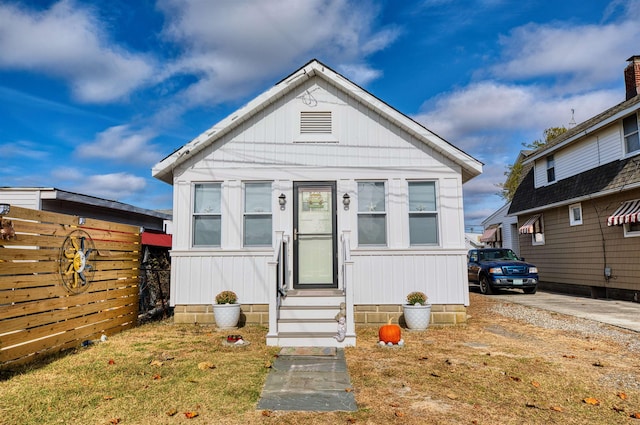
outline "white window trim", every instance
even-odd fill
[[[553,183],[557,181],[556,168],[556,161],[555,156],[553,154],[546,156],[546,166],[545,170],[546,178],[546,183]],[[549,170],[553,170],[553,179],[549,181]],[[550,166],[550,161],[552,164],[551,168]]]
[[[625,157],[629,157],[634,156],[640,153],[640,149],[632,151],[628,151],[627,137],[634,134],[640,134],[640,118],[637,112],[632,115],[627,116],[623,118],[621,123],[622,131],[622,138]],[[636,119],[636,131],[626,134],[624,127],[624,120],[634,115]]]
[[[357,246],[369,249],[372,248],[386,248],[389,244],[389,223],[388,214],[389,207],[388,203],[389,195],[389,183],[385,180],[356,180],[356,193],[360,192],[359,191],[358,183],[384,183],[384,198],[385,211],[359,211],[359,204],[360,200],[358,196],[356,211],[357,220],[359,220],[360,215],[385,215],[385,244],[362,244],[359,239],[358,228],[358,223],[356,223]]]
[[[270,184],[271,186],[270,193],[273,194],[273,181],[244,181],[242,184],[242,236],[241,240],[244,248],[254,249],[259,248],[271,247],[273,244],[273,206],[271,202],[270,205],[271,209],[267,212],[246,212],[246,184]],[[266,216],[271,216],[272,223],[271,236],[271,241],[267,244],[250,244],[246,244],[246,216]]]
[[[624,236],[625,238],[630,237],[640,237],[640,230],[636,231],[632,231],[630,228],[630,224],[628,223],[624,224],[623,223]]]
[[[583,223],[583,214],[581,206],[581,203],[574,203],[576,204],[569,205],[569,218],[570,226],[575,226],[584,224]],[[574,217],[573,211],[576,209],[580,210],[579,211],[580,219],[578,220],[577,221]]]
[[[190,246],[194,249],[221,249],[224,229],[224,218],[222,212],[222,200],[224,189],[224,184],[220,181],[204,181],[200,182],[192,182],[191,187],[190,223]],[[220,216],[220,244],[216,245],[195,245],[195,216]],[[220,185],[220,212],[216,213],[195,213],[196,189],[197,185]]]
[[[533,230],[534,230],[531,234],[531,240],[533,246],[540,246],[545,245],[545,240],[544,223],[543,214],[540,214],[539,218],[533,224]],[[541,232],[536,233],[536,225],[538,222]]]
[[[439,210],[440,206],[439,191],[439,185],[437,180],[432,180],[427,179],[423,180],[406,180],[406,190],[407,202],[406,206],[407,210],[406,220],[407,236],[408,240],[407,241],[408,246],[413,249],[418,249],[426,247],[436,247],[441,245],[442,241],[441,223],[441,218]],[[436,243],[414,244],[411,243],[411,231],[410,220],[411,214],[435,214],[436,220]],[[434,183],[435,199],[436,208],[432,211],[414,211],[410,210],[409,187],[411,183],[425,183],[430,182]]]

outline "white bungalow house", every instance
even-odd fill
[[[335,346],[356,345],[355,323],[374,324],[400,319],[403,303],[409,291],[424,291],[432,304],[432,323],[454,324],[464,322],[469,301],[463,216],[462,184],[481,173],[483,164],[318,61],[313,60],[155,165],[152,172],[153,176],[174,186],[171,302],[177,322],[213,323],[212,303],[216,294],[224,289],[237,292],[245,321],[268,325],[267,344],[285,346]],[[347,336],[343,342],[336,342],[337,316],[342,306],[347,322]]]

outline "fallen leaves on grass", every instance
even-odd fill
[[[119,418],[111,418],[109,422],[111,424],[115,425],[120,423],[121,419]]]
[[[178,413],[177,409],[173,408],[165,412],[167,416],[171,416],[170,417],[174,416]]]
[[[273,414],[273,412],[269,410],[263,410],[262,412],[262,416],[269,417],[271,417]]]
[[[192,419],[200,415],[198,414],[200,413],[193,411],[188,411],[183,413],[187,419]]]
[[[150,363],[151,366],[159,366],[157,367],[163,366],[164,362],[163,362],[159,360],[152,360]]]
[[[114,365],[115,363],[115,361],[113,359],[109,359],[108,362],[109,365]]]
[[[635,412],[630,415],[630,417],[636,419],[640,419],[640,412]]]
[[[560,406],[550,406],[550,410],[552,410],[558,412],[563,412],[563,408]]]
[[[103,396],[103,399],[106,400],[110,400],[114,399],[114,397],[109,395]]]
[[[532,381],[531,384],[532,386],[536,388],[540,388],[541,384],[540,383],[536,381]]]
[[[515,382],[521,382],[521,378],[520,378],[516,376],[509,376],[510,379]]]
[[[216,367],[213,363],[209,362],[201,362],[198,364],[198,368],[201,370],[215,369]]]
[[[159,374],[155,374],[153,377],[154,380],[159,380],[161,379],[161,375]]]
[[[592,364],[592,365],[596,367],[604,367],[604,365],[601,361],[597,361]]]
[[[587,404],[596,406],[600,405],[600,401],[597,399],[593,397],[588,397],[582,400],[582,401]]]
[[[627,397],[626,393],[622,392],[618,392],[617,395],[620,399],[625,400],[627,399]]]
[[[397,411],[394,413],[396,417],[403,417],[404,415],[404,413],[400,411]]]
[[[563,355],[563,358],[575,359],[577,357],[574,355],[565,355],[567,354]]]

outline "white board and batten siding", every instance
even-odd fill
[[[556,181],[570,177],[600,166],[623,158],[624,154],[622,131],[620,121],[597,131],[582,140],[554,153],[555,169],[555,175]],[[547,180],[547,161],[545,156],[535,161],[535,187],[539,188],[550,184]]]
[[[273,249],[245,249],[242,245],[243,213],[243,182],[272,181],[272,207],[273,229],[291,235],[293,224],[293,181],[335,181],[337,189],[337,233],[349,231],[351,235],[352,258],[354,262],[354,303],[359,304],[402,304],[409,291],[424,290],[432,303],[468,305],[462,195],[462,171],[460,166],[445,155],[394,124],[365,104],[320,78],[312,78],[294,90],[268,103],[265,107],[177,166],[173,172],[174,198],[174,244],[172,252],[172,305],[210,303],[217,292],[230,288],[237,292],[242,303],[255,304],[268,303],[267,264],[273,257]],[[221,248],[192,248],[191,209],[194,183],[222,182],[222,227]],[[357,181],[384,181],[386,186],[387,247],[357,247]],[[407,181],[435,180],[438,205],[438,246],[410,247],[409,242]],[[332,133],[312,140],[300,134],[300,114],[306,111],[331,111]],[[341,197],[345,192],[351,196],[351,208],[343,209]],[[286,195],[287,205],[281,211],[277,198],[282,193]]]

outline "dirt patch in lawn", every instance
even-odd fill
[[[237,330],[250,344],[243,347],[231,347],[222,343],[226,334],[205,326],[177,325],[166,322],[150,324],[116,335],[109,340],[10,375],[4,374],[0,383],[0,423],[21,424],[79,423],[86,424],[169,424],[192,423],[267,424],[337,424],[341,423],[382,424],[589,424],[640,423],[633,415],[640,410],[640,352],[638,348],[638,334],[588,321],[506,303],[471,293],[470,318],[466,326],[444,328],[430,327],[426,332],[403,332],[405,347],[391,349],[377,346],[377,327],[358,328],[358,347],[345,349],[348,367],[359,411],[355,412],[283,412],[257,411],[256,407],[265,379],[278,348],[265,346],[266,328],[250,326]]]

